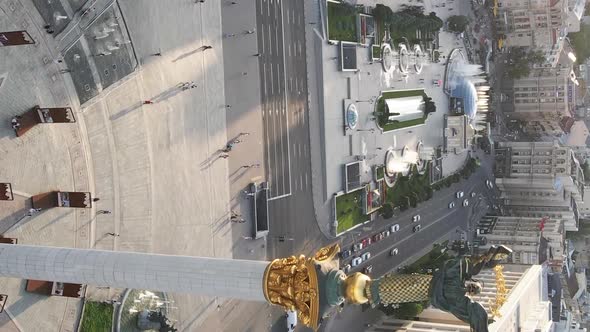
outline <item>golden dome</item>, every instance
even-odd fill
[[[348,275],[343,284],[344,290],[344,295],[348,303],[361,304],[366,303],[369,301],[365,292],[366,285],[371,281],[370,277],[361,273],[357,272],[349,276]]]

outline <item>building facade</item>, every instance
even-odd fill
[[[554,67],[557,63],[561,51],[563,47],[564,38],[567,34],[568,16],[568,0],[499,0],[498,5],[497,26],[500,27],[500,33],[504,35],[505,39],[504,43],[508,47],[525,47],[537,49],[543,52],[547,61],[547,66]]]
[[[584,179],[582,169],[570,148],[561,146],[556,141],[552,142],[500,142],[495,151],[495,170],[496,184],[501,193],[500,197],[502,200],[508,215],[526,217],[548,217],[564,221],[565,230],[574,231],[578,229],[579,218],[577,208],[577,202],[583,202],[583,189]]]
[[[548,300],[547,291],[547,275],[540,265],[527,266],[507,265],[504,268],[504,276],[508,293],[507,301],[500,308],[501,317],[496,317],[494,322],[489,325],[489,332],[511,332],[526,331],[551,332],[553,324],[552,319],[551,304]],[[366,330],[368,332],[403,331],[411,332],[436,331],[470,332],[469,326],[460,321],[450,314],[434,308],[428,308],[419,315],[418,320],[402,320],[391,317],[386,317]],[[488,303],[493,302],[496,296],[495,277],[492,271],[485,271],[478,275],[478,279],[484,282],[485,287],[480,295],[474,296],[474,300],[481,303],[489,313]]]

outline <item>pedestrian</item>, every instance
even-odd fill
[[[251,29],[253,30],[248,30],[244,33],[249,34],[253,34],[255,31],[255,29]]]
[[[108,210],[99,210],[95,213],[98,214],[112,214],[112,212]]]
[[[42,28],[46,29],[46,30],[51,28],[51,25],[49,24],[47,24]]]
[[[213,47],[209,45],[204,45],[206,46],[202,46],[202,48],[203,50],[212,49]],[[235,34],[234,34],[230,36],[235,36]]]
[[[231,5],[235,5],[238,3],[234,1],[233,1],[229,4]]]
[[[100,200],[100,198],[96,198],[96,197],[91,200],[94,202],[96,202]]]
[[[252,56],[259,57],[262,55],[259,53],[255,54]]]
[[[226,104],[225,107],[226,108],[230,108],[233,107],[229,104]]]
[[[219,155],[219,158],[227,159],[229,156],[229,154],[227,153],[223,153]]]
[[[247,74],[247,72],[242,72],[242,74],[241,72],[242,76],[246,76]]]
[[[197,86],[197,84],[193,82],[193,83],[190,84],[190,89],[196,88]]]
[[[106,233],[106,235],[109,235],[115,237],[119,237],[120,235],[121,234],[110,232]]]
[[[242,215],[232,210],[230,211],[232,218],[234,218]]]
[[[70,69],[60,69],[60,73],[69,73],[73,71]]]
[[[241,140],[237,139],[236,139],[230,143],[234,144],[238,144],[242,142]]]
[[[223,150],[222,148],[222,152],[226,152],[226,153],[232,150],[234,144],[230,142],[231,143],[226,144],[226,146]]]
[[[51,28],[49,29],[48,29],[45,31],[49,34],[53,34],[54,32],[55,31]]]
[[[238,135],[240,136],[247,136],[251,134],[248,132],[243,132]]]
[[[154,104],[153,101],[149,100],[145,100],[144,99],[143,104]]]
[[[152,56],[162,56],[162,53],[161,52],[157,52],[157,53],[152,54]]]

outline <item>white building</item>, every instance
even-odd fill
[[[526,266],[520,265],[505,265],[504,274],[508,291],[508,299],[500,308],[501,317],[496,317],[495,322],[489,325],[489,332],[551,332],[553,327],[551,308],[551,304],[548,300],[547,289],[547,276],[540,265]],[[441,331],[464,332],[470,332],[469,326],[449,313],[433,308],[429,308],[419,315],[419,320],[414,321],[397,319],[392,317],[387,317],[365,331],[369,332],[403,331],[408,332]],[[477,296],[473,299],[479,302],[488,310],[488,302],[494,300],[496,294],[495,279],[492,271],[485,271],[476,277],[484,282],[485,286],[481,296]]]

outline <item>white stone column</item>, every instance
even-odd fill
[[[0,276],[51,281],[108,286],[116,288],[130,288],[182,293],[190,293],[207,296],[214,296],[256,301],[265,301],[262,285],[264,271],[269,262],[244,260],[210,258],[96,250],[4,244],[0,244]]]

